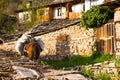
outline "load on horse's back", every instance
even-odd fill
[[[26,42],[24,48],[24,54],[27,58],[28,57],[33,60],[37,60],[39,57],[39,55],[42,50],[42,49],[38,43],[37,40],[33,39],[30,39],[30,41]]]
[[[29,37],[28,34],[24,34],[20,37],[22,38],[19,38],[16,44],[16,51],[21,55],[25,55],[25,56],[30,58],[32,60],[37,60],[39,57],[41,51],[43,51],[44,47],[44,45],[40,37]]]

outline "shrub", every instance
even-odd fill
[[[115,62],[116,67],[120,67],[120,58],[117,58]]]
[[[85,67],[84,66],[81,70],[81,74],[87,77],[92,78],[93,78],[94,75],[92,70]]]
[[[13,33],[15,30],[15,24],[17,19],[13,17],[11,17],[7,15],[0,13],[0,22],[1,26],[0,24],[0,29],[2,33]]]
[[[87,28],[95,28],[100,26],[105,23],[110,19],[113,19],[114,15],[114,12],[110,9],[98,6],[93,6],[92,8],[83,14],[80,20],[80,23],[81,25],[86,27]]]

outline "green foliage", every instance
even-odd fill
[[[104,72],[105,73],[101,73],[97,75],[97,80],[111,80],[110,76],[108,76],[108,74]]]
[[[13,13],[13,11],[17,10],[19,4],[20,5],[21,4],[21,0],[0,0],[0,12],[1,12],[8,15]]]
[[[12,33],[16,30],[15,29],[16,18],[8,16],[9,15],[5,15],[0,13],[0,29],[2,33],[9,33],[7,34]]]
[[[117,58],[115,62],[116,67],[120,67],[120,58]]]
[[[32,11],[31,17],[32,19],[33,24],[36,20],[36,9],[33,8]]]
[[[81,69],[80,73],[85,76],[92,79],[99,80],[114,80],[112,79],[111,79],[109,75],[104,71],[105,72],[101,72],[97,74],[94,74],[92,70],[93,69],[88,68],[90,67],[85,66],[84,65]]]
[[[84,66],[81,70],[81,74],[90,78],[93,78],[94,75],[92,70],[85,67]]]
[[[34,22],[35,21],[29,22],[31,21],[27,21],[24,23],[25,24],[20,27],[19,31],[24,31],[22,32],[29,30],[32,26],[33,28]]]
[[[114,12],[111,10],[103,7],[97,6],[93,6],[92,8],[83,14],[80,20],[80,23],[81,25],[86,27],[87,28],[95,28],[100,26],[106,23],[109,19],[113,19],[114,15]]]
[[[40,16],[44,14],[44,9],[39,9],[39,11],[38,12]]]
[[[120,59],[119,57],[116,61],[116,63],[120,64]]]
[[[114,58],[114,56],[107,54],[103,52],[93,52],[92,56],[90,57],[93,59],[94,63],[98,62],[102,62],[108,60],[112,60],[110,59]]]
[[[113,58],[113,56],[107,54],[95,52],[93,52],[93,55],[89,56],[80,56],[80,55],[69,57],[65,57],[61,60],[46,60],[47,64],[51,65],[52,66],[54,67],[52,68],[58,69],[62,69],[64,67],[73,67],[79,65],[93,64],[95,63],[102,62],[108,60],[112,60]]]

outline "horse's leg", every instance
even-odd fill
[[[39,47],[36,43],[33,47],[33,60],[37,60],[39,57],[40,52]]]

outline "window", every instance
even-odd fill
[[[26,14],[26,20],[29,19],[29,14]]]
[[[28,13],[26,13],[22,16],[24,16],[23,19],[24,20],[28,20],[30,18]]]
[[[61,16],[61,8],[58,8],[57,11],[57,16]]]

